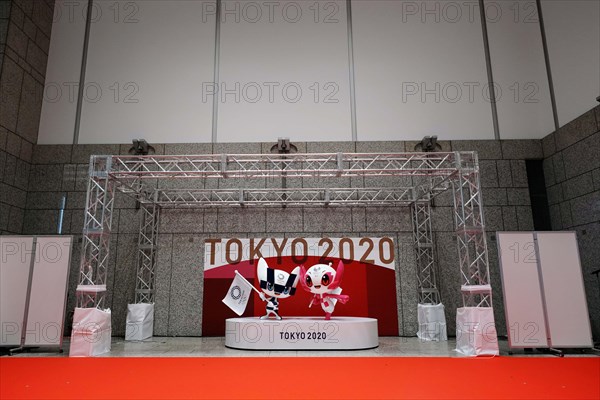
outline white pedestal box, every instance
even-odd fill
[[[325,320],[324,317],[291,317],[280,320],[270,319],[262,320],[256,317],[230,318],[226,320],[225,345],[231,348],[246,350],[349,350],[368,349],[378,347],[378,331],[377,320],[372,318],[352,317],[333,317],[329,320]]]
[[[126,323],[126,329],[125,340],[143,340],[153,336],[153,331],[154,303],[140,303],[138,304],[129,304],[128,309]]]
[[[93,356],[109,352],[111,348],[111,313],[109,309],[104,311],[94,308],[75,308],[73,320],[73,327],[70,346],[70,356]]]
[[[463,307],[457,309],[456,326],[456,351],[464,355],[474,356],[485,355],[499,355],[498,343],[492,307]]]
[[[418,304],[418,320],[419,328],[417,335],[421,340],[430,341],[447,341],[447,333],[446,322],[443,304]]]

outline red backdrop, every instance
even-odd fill
[[[379,336],[398,336],[398,327],[395,270],[371,264],[362,263],[357,261],[344,260],[345,270],[341,285],[343,293],[350,296],[350,300],[345,304],[337,303],[333,316],[375,317],[378,321]],[[225,319],[238,316],[221,301],[228,291],[237,270],[258,289],[259,283],[256,277],[256,259],[232,265],[217,267],[204,272],[203,310],[202,331],[203,336],[225,336]],[[299,283],[295,295],[279,301],[279,313],[283,318],[297,316],[325,316],[320,306],[307,307],[313,295],[303,290]],[[260,316],[265,315],[265,304],[254,291],[243,317]],[[290,257],[283,257],[278,261],[277,257],[265,259],[270,267],[290,272],[297,266]],[[306,269],[315,264],[319,263],[320,257],[308,257],[305,267]],[[339,259],[330,259],[335,269]]]

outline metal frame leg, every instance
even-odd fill
[[[476,153],[457,153],[456,158],[457,173],[453,182],[454,200],[454,211],[456,228],[457,246],[460,266],[463,307],[457,310],[457,351],[469,355],[495,355],[499,354],[492,304],[492,292],[489,278],[490,276],[480,185],[478,161]]]
[[[155,203],[143,204],[141,208],[140,226],[138,244],[137,273],[135,299],[135,303],[154,303],[155,293],[155,280],[156,250],[158,238],[158,232],[160,209]]]
[[[109,261],[110,239],[112,224],[115,190],[114,181],[108,176],[112,163],[112,156],[91,156],[90,163],[85,215],[82,242],[79,280],[78,282],[76,307],[85,308],[105,308],[105,303],[107,273]]]
[[[419,304],[440,304],[440,297],[437,283],[435,258],[434,251],[434,244],[431,226],[431,209],[428,201],[416,202],[411,205],[413,221],[413,234],[417,265],[417,278],[418,300]]]
[[[481,196],[478,161],[475,153],[471,153],[471,157],[466,157],[464,153],[456,153],[458,173],[453,183],[454,199],[454,210],[457,240],[457,245],[461,275],[461,290],[464,307],[492,307],[492,295],[489,277],[489,265]]]

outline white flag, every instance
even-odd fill
[[[234,279],[225,297],[222,301],[238,315],[241,316],[244,312],[252,291],[252,287],[250,283],[240,275],[236,274]]]

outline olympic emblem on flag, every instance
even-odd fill
[[[238,300],[241,297],[242,293],[242,292],[239,286],[235,285],[237,286],[232,287],[231,290],[231,296],[234,300]]]

